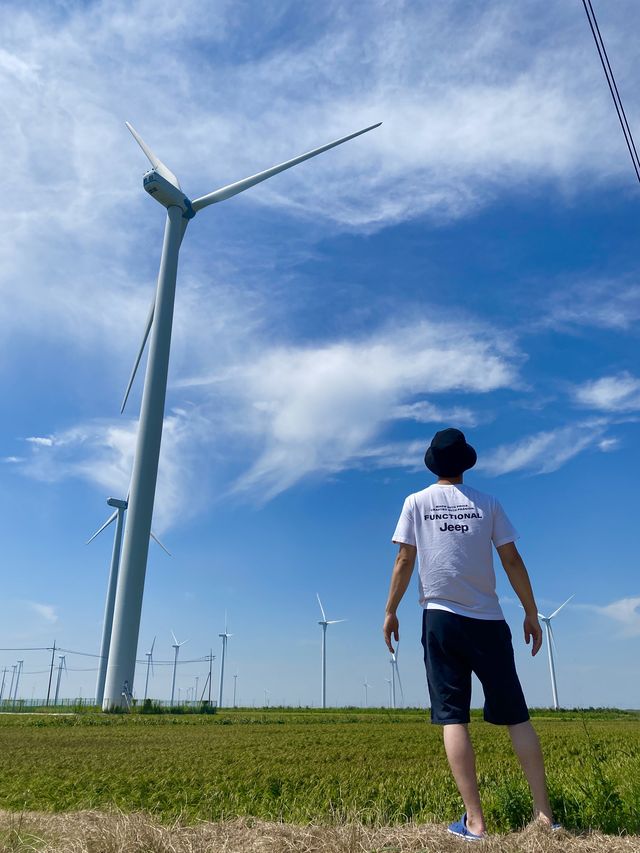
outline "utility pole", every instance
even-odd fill
[[[12,673],[9,692],[8,696],[10,703],[13,695],[13,689],[15,678],[17,667],[17,663],[12,666]]]
[[[213,657],[212,649],[210,649],[209,662],[208,685],[208,701],[209,707],[211,704],[212,677],[212,667]]]
[[[56,642],[54,638],[54,642],[52,650],[52,654],[47,692],[46,705],[47,706],[49,705],[50,695],[52,680],[56,647]]]
[[[7,667],[4,667],[3,672],[2,678],[2,682],[0,688],[0,701],[1,703],[3,697],[6,678]]]
[[[18,687],[21,673],[23,668],[24,660],[19,660],[17,663],[17,671],[15,684],[13,698],[14,706],[17,700]]]
[[[237,683],[238,675],[236,672],[233,677],[234,681],[233,696],[233,708],[237,707],[236,702],[236,697]]]
[[[62,670],[65,665],[65,655],[59,655],[59,662],[57,678],[55,693],[54,698],[54,706],[57,706],[58,702],[61,679]]]

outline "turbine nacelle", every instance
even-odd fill
[[[161,204],[166,207],[177,206],[183,211],[183,218],[188,219],[194,218],[195,214],[191,201],[184,195],[179,186],[175,185],[155,169],[151,169],[143,175],[143,186],[146,192]]]

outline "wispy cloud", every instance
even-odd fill
[[[640,285],[624,276],[613,279],[585,280],[558,282],[552,296],[548,299],[542,318],[534,322],[534,328],[545,327],[567,332],[578,332],[584,328],[598,328],[622,331],[630,331],[640,320]]]
[[[592,420],[530,435],[512,443],[500,446],[482,456],[478,463],[477,468],[491,475],[500,475],[522,470],[543,474],[553,472],[579,454],[590,448],[605,450],[614,449],[610,446],[600,447],[608,423],[600,418]]]
[[[125,498],[129,488],[136,438],[137,422],[128,420],[123,423],[96,421],[76,426],[51,437],[50,442],[34,445],[32,454],[19,466],[25,475],[47,482],[54,482],[70,478],[79,478],[103,488],[105,497],[109,494]],[[159,531],[196,512],[201,508],[206,486],[199,474],[197,455],[207,443],[210,426],[196,406],[189,409],[175,409],[165,418],[154,513],[154,525]]]
[[[249,490],[259,486],[263,494],[271,496],[288,487],[305,475],[340,471],[365,459],[389,458],[389,454],[369,449],[387,422],[406,415],[407,398],[451,392],[480,394],[517,384],[517,370],[513,353],[496,349],[489,332],[456,326],[455,332],[446,324],[417,323],[398,334],[393,330],[383,331],[357,342],[349,341],[319,347],[277,348],[263,355],[257,367],[245,368],[238,386],[254,410],[250,423],[263,448],[253,466],[238,482],[237,489]]]
[[[157,498],[158,527],[166,525],[178,506],[182,506],[212,459],[218,464],[224,446],[223,465],[226,487],[251,499],[266,500],[307,476],[332,474],[350,467],[391,467],[408,464],[413,449],[401,443],[380,445],[380,438],[391,423],[411,417],[419,422],[455,415],[457,422],[474,420],[472,409],[446,406],[414,398],[448,395],[483,395],[499,388],[518,387],[521,356],[494,330],[469,323],[417,322],[410,326],[385,327],[357,340],[334,341],[315,346],[269,347],[268,343],[255,339],[233,365],[207,375],[184,379],[181,383],[199,402],[176,408],[165,420]],[[126,495],[134,453],[136,422],[93,421],[49,436],[46,441],[30,442],[33,452],[21,469],[29,475],[45,481],[77,476]],[[238,476],[238,467],[248,458],[254,460],[248,470]],[[197,504],[191,495],[188,504],[192,511]]]
[[[46,623],[53,624],[58,621],[58,616],[54,605],[30,601],[26,601],[25,603],[30,609],[41,617]]]
[[[621,627],[623,636],[632,637],[640,635],[640,597],[626,597],[617,600],[607,605],[600,605],[576,603],[567,606],[572,606],[580,610],[584,610],[598,614],[612,620]]]
[[[450,423],[459,426],[475,426],[478,422],[478,414],[468,408],[456,406],[447,408],[423,400],[414,403],[397,406],[391,414],[394,419],[404,419],[411,420],[421,423],[437,423],[441,424]]]
[[[102,349],[122,359],[121,339],[135,339],[150,298],[158,255],[150,263],[147,248],[161,226],[161,212],[145,197],[135,177],[147,166],[122,124],[128,117],[195,195],[207,191],[375,120],[385,120],[382,129],[268,183],[229,204],[266,206],[306,220],[318,233],[334,227],[372,229],[424,215],[441,222],[473,213],[502,194],[553,182],[563,193],[583,187],[585,179],[618,183],[629,171],[611,127],[611,109],[581,18],[556,5],[494,3],[470,9],[460,3],[404,5],[398,14],[383,0],[366,6],[336,2],[310,12],[307,26],[284,35],[273,5],[218,3],[203,17],[198,2],[124,2],[26,6],[17,17],[7,5],[0,13],[5,40],[0,62],[7,120],[1,148],[6,196],[20,200],[20,214],[9,208],[1,214],[5,239],[0,257],[0,318],[6,331],[63,339],[68,345]],[[620,39],[616,54],[619,83],[634,79],[633,51]],[[623,32],[632,3],[624,2],[607,16],[608,35]],[[224,241],[212,241],[217,258],[225,255]],[[633,105],[636,87],[628,85],[628,104]],[[153,41],[146,36],[153,20]]]
[[[576,402],[585,407],[608,412],[626,412],[640,410],[640,379],[625,371],[617,375],[607,376],[581,384],[574,389],[573,395]]]

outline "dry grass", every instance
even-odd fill
[[[335,826],[304,826],[245,819],[214,823],[204,822],[188,826],[178,823],[167,827],[148,815],[86,811],[60,814],[0,812],[0,853],[26,853],[33,850],[42,853],[356,853],[443,853],[468,849],[465,842],[448,834],[442,825],[429,824],[376,828],[366,827],[356,822]],[[476,846],[488,853],[629,853],[640,851],[640,836],[609,836],[596,832],[576,836],[564,831],[553,833],[540,825],[530,824],[521,832],[492,837]]]

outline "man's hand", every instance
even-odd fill
[[[535,656],[542,646],[542,629],[539,623],[537,616],[525,616],[524,625],[524,637],[527,646],[533,637],[532,656]]]
[[[396,613],[387,613],[383,626],[383,633],[386,645],[391,653],[394,655],[395,651],[392,645],[392,637],[395,639],[396,643],[399,642],[399,622]]]

